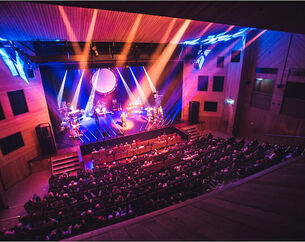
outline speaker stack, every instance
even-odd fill
[[[56,153],[56,145],[52,129],[50,124],[48,123],[44,123],[46,124],[41,124],[36,127],[36,132],[39,142],[41,150],[43,154],[52,154]]]
[[[198,123],[199,117],[199,107],[200,103],[196,101],[190,101],[189,104],[189,115],[188,119],[191,124],[195,124]]]

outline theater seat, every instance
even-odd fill
[[[131,149],[129,150],[128,151],[127,157],[132,157],[134,153],[135,152]]]

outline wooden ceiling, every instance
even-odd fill
[[[305,1],[67,1],[63,2],[49,2],[53,4],[62,4],[68,6],[75,6],[129,12],[149,14],[163,16],[173,17],[219,23],[241,26],[253,27],[261,29],[275,30],[280,31],[305,34]]]
[[[64,6],[63,8],[73,30],[74,35],[69,34],[58,6],[59,5],[33,2],[0,2],[0,37],[6,39],[16,41],[33,41],[37,40],[44,41],[57,39],[71,41],[86,41],[94,9],[70,6]],[[97,12],[97,18],[92,37],[92,42],[126,42],[137,17],[140,14],[99,9]],[[175,20],[170,17],[164,17],[160,16],[143,14],[134,38],[132,42],[147,43],[169,43],[186,20],[179,18]],[[181,41],[192,39],[201,35],[206,27],[206,34],[220,33],[228,29],[229,25],[219,24],[212,23],[212,25],[207,22],[192,20],[183,35]],[[167,38],[164,38],[171,25],[173,23]]]

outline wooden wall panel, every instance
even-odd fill
[[[224,100],[227,99],[233,99],[235,103],[233,105],[229,104],[225,104],[224,106],[223,113],[223,119],[227,124],[225,128],[224,126],[224,129],[226,133],[231,135],[235,119],[238,95],[239,91],[241,76],[243,60],[245,41],[244,39],[240,38],[239,38],[236,43],[232,50],[239,50],[241,51],[240,56],[240,62],[231,62],[228,66],[227,81],[225,82],[224,91]]]
[[[1,59],[0,62],[0,99],[5,115],[5,119],[0,121],[0,139],[21,131],[24,142],[24,146],[4,156],[0,150],[0,171],[6,189],[13,185],[28,175],[29,173],[27,162],[39,155],[40,151],[39,145],[35,129],[36,126],[42,123],[50,123],[48,111],[41,80],[39,70],[35,70],[35,78],[29,78],[29,85],[19,77],[13,77],[6,66]],[[23,89],[29,112],[14,116],[8,98],[7,92]]]
[[[252,44],[246,51],[241,84],[241,90],[239,96],[239,100],[238,121],[235,126],[235,135],[252,137],[255,138],[266,137],[271,134],[298,136],[305,136],[305,120],[292,117],[281,113],[281,106],[283,101],[288,71],[291,68],[305,68],[305,35],[285,33],[274,31],[267,31]],[[251,96],[253,89],[255,77],[259,75],[255,73],[255,67],[278,68],[278,73],[272,79],[276,79],[270,110],[264,110],[257,108],[251,106]],[[285,69],[284,69],[289,43],[292,35],[292,39]],[[305,78],[296,77],[297,81],[301,82],[305,82]],[[280,88],[276,87],[281,81],[284,86]],[[294,77],[289,77],[290,82]]]
[[[199,122],[204,122],[206,129],[215,130],[220,130],[227,132],[227,128],[223,130],[224,124],[230,124],[230,129],[232,129],[232,124],[234,119],[235,111],[230,108],[225,109],[224,100],[229,97],[237,99],[238,90],[240,81],[240,75],[242,63],[242,53],[241,55],[241,63],[231,63],[231,53],[232,49],[236,50],[241,49],[241,39],[239,38],[227,44],[218,43],[224,47],[217,49],[213,49],[208,56],[201,70],[194,70],[193,62],[185,62],[183,74],[183,86],[182,119],[187,122],[188,118],[189,101],[196,101],[200,102]],[[213,76],[224,76],[224,85],[223,92],[212,92],[213,82]],[[208,85],[208,91],[197,91],[198,79],[199,75],[209,76]],[[218,107],[217,112],[212,112],[204,111],[204,101],[213,101],[218,103]],[[216,65],[218,56],[225,56],[224,68],[217,68]]]

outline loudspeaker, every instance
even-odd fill
[[[28,78],[34,78],[35,77],[34,70],[33,68],[28,68],[27,70],[27,74]]]
[[[199,109],[200,103],[196,101],[190,101],[189,104],[189,118],[188,116],[189,121],[191,124],[195,124],[198,123],[199,117]]]
[[[52,129],[50,124],[48,123],[44,123],[46,124],[40,124],[35,128],[36,132],[39,142],[41,150],[43,154],[52,154],[56,153],[56,145]]]

